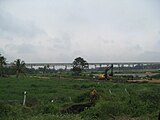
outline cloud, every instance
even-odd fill
[[[70,0],[33,0],[0,0],[0,47],[9,57],[13,59],[13,57],[17,58],[19,57],[31,62],[33,61],[42,62],[71,62],[76,56],[81,56],[93,62],[121,61],[142,60],[160,60],[156,51],[159,51],[160,42],[160,20],[159,7],[160,3],[158,0],[152,1],[140,0],[125,0],[121,1],[117,0],[113,1],[107,0],[103,0],[99,1],[95,0],[82,0],[78,1]]]
[[[3,48],[0,48],[0,54],[3,55],[4,53],[4,52]]]
[[[43,33],[43,31],[39,28],[36,26],[35,25],[33,22],[29,21],[24,21],[20,19],[16,18],[16,16],[14,16],[11,14],[2,10],[0,12],[0,29],[1,33],[0,34],[8,40],[12,40],[17,38],[18,37],[27,39],[30,38],[36,37],[38,35]]]
[[[35,54],[36,52],[36,46],[35,46],[31,44],[23,44],[25,43],[19,45],[13,44],[8,44],[5,46],[6,50],[14,52],[22,55],[29,54]]]
[[[21,44],[6,44],[5,49],[5,54],[7,58],[10,62],[15,60],[16,59],[21,59],[27,61],[25,62],[33,61],[37,61],[37,59],[41,60],[41,57],[38,56],[42,55],[40,51],[42,50],[40,49],[41,47],[37,45],[37,46],[31,44],[23,43]]]
[[[136,59],[139,61],[155,61],[159,62],[160,58],[159,54],[160,56],[160,52],[158,51],[145,51],[145,52],[139,55],[139,57],[138,55]]]
[[[69,34],[67,33],[62,33],[64,34],[59,35],[61,36],[55,37],[49,40],[53,46],[54,49],[58,49],[69,50],[71,47],[71,38]]]

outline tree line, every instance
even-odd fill
[[[24,61],[20,59],[13,60],[15,61],[13,62],[12,62],[11,66],[7,66],[7,60],[4,56],[3,57],[1,53],[0,56],[0,77],[4,77],[10,75],[16,75],[17,79],[21,74],[26,75],[26,73],[32,74],[33,72],[36,73],[35,71],[36,71],[34,68],[26,68],[26,66],[25,61]],[[73,64],[71,71],[75,72],[74,73],[74,75],[79,75],[84,69],[88,69],[89,65],[88,62],[81,57],[78,57],[74,59]],[[44,68],[38,68],[37,70],[39,72],[46,73],[48,72],[49,74],[51,70],[49,69],[46,68],[48,67],[44,66]]]
[[[0,54],[0,75],[1,77],[5,77],[7,74],[8,73],[14,74],[15,73],[17,78],[18,78],[20,74],[24,74],[25,76],[24,68],[25,70],[25,62],[20,59],[13,60],[15,61],[13,62],[12,66],[6,66],[7,64],[6,58]]]

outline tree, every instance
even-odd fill
[[[78,74],[83,70],[83,69],[88,68],[88,64],[87,61],[80,57],[79,57],[75,58],[75,60],[73,62],[73,71]]]
[[[22,59],[18,59],[14,61],[15,66],[16,70],[16,77],[18,78],[20,74],[24,74],[25,76],[24,68],[25,70],[25,62],[23,61],[20,60]]]
[[[3,74],[4,66],[5,64],[6,66],[6,59],[3,55],[2,57],[0,53],[0,76],[3,77],[4,73]]]

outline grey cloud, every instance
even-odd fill
[[[160,46],[160,40],[158,40],[157,45]]]
[[[139,44],[137,44],[133,46],[133,50],[139,51],[143,49],[142,48]]]
[[[14,59],[13,55],[8,54],[6,50],[2,48],[0,48],[0,54],[5,57],[7,62],[12,62],[7,60],[14,60],[15,58]]]
[[[115,41],[111,39],[110,41],[108,38],[98,37],[97,40],[100,41],[105,44],[113,44],[114,42]]]
[[[67,50],[71,49],[71,36],[70,38],[69,34],[65,33],[64,32],[61,36],[55,37],[49,40],[53,46],[54,49],[62,49]]]
[[[0,48],[0,54],[3,55],[4,53],[4,52],[3,48]]]
[[[2,10],[0,12],[0,29],[1,33],[0,34],[4,36],[3,37],[7,38],[8,39],[13,39],[13,37],[19,37],[30,38],[34,37],[39,34],[42,34],[43,32],[43,31],[30,21],[24,21],[17,18],[9,13]]]
[[[9,51],[16,52],[16,53],[24,55],[22,54],[35,54],[36,52],[36,47],[31,44],[22,44],[18,45],[12,44],[8,44],[4,47]]]
[[[158,51],[146,51],[142,53],[143,54],[138,55],[136,59],[140,61],[160,61],[160,52]]]
[[[158,60],[159,53],[154,51],[160,50],[160,43],[159,39],[155,33],[160,30],[160,13],[159,2],[142,0],[142,1],[137,0],[123,1],[116,0],[112,1],[108,0],[81,0],[79,1],[71,0],[0,0],[0,47],[10,56],[21,56],[32,62],[33,60],[39,62],[62,61],[64,62],[69,61],[77,56],[81,56],[92,62],[101,61],[101,62],[105,61],[142,60]],[[150,52],[144,52],[144,51],[154,50]]]

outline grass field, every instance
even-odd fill
[[[71,79],[63,79],[48,77],[31,77],[26,77],[17,78],[13,77],[5,78],[0,78],[0,119],[5,120],[22,120],[24,119],[33,120],[91,120],[95,119],[96,120],[110,120],[114,119],[121,120],[157,120],[160,109],[160,84],[146,83],[117,83],[102,81],[81,80]],[[94,87],[97,91],[99,98],[96,102],[95,106],[88,108],[78,114],[62,114],[60,111],[65,109],[72,105],[89,102],[90,99],[89,94]],[[22,107],[23,97],[23,91],[27,91],[26,105]]]

